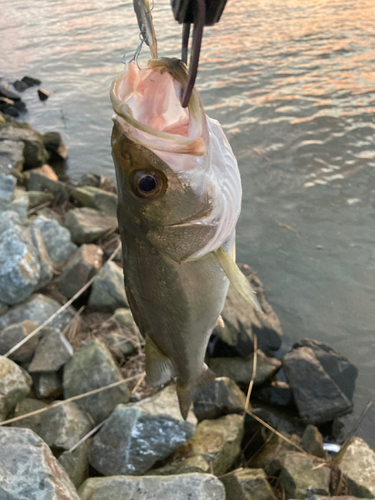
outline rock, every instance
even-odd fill
[[[25,372],[15,363],[7,358],[0,356],[0,422],[6,419],[8,414],[14,409],[17,404],[29,394],[32,383],[31,377]]]
[[[0,228],[0,300],[7,304],[16,304],[24,300],[37,288],[40,278],[40,264],[38,258],[37,252],[32,243],[30,232],[29,230],[21,226],[21,222],[14,212],[7,211],[2,213]]]
[[[246,399],[245,395],[240,389],[234,381],[226,377],[218,378],[211,384],[205,387],[198,393],[194,399],[194,412],[199,421],[206,419],[212,419],[220,417],[227,414],[238,413],[243,413],[245,406]]]
[[[38,79],[29,76],[25,76],[20,80],[23,82],[29,87],[35,86],[36,85],[40,85],[41,83],[42,82]]]
[[[208,360],[208,364],[212,371],[219,377],[228,377],[238,383],[248,384],[252,378],[253,374],[253,357],[247,359],[239,358],[213,358]],[[257,362],[257,369],[254,384],[261,384],[274,375],[281,366],[281,362],[275,358],[267,357],[260,351],[258,351]]]
[[[0,354],[3,355],[7,353],[10,349],[21,341],[36,329],[39,326],[34,322],[29,320],[25,320],[19,323],[12,324],[5,328],[0,333]],[[33,355],[38,343],[38,335],[34,335],[30,340],[16,350],[14,353],[10,355],[10,359],[19,362],[26,362],[30,360]]]
[[[10,99],[14,101],[18,101],[21,99],[19,95],[9,90],[3,86],[0,86],[0,96],[3,97]]]
[[[166,458],[181,445],[190,439],[194,432],[196,419],[192,413],[189,414],[187,422],[183,420],[180,413],[174,386],[169,386],[155,396],[134,404],[118,405],[99,431],[94,437],[90,459],[90,464],[103,475],[118,474],[125,474],[136,475],[143,474],[147,471],[158,461]]]
[[[5,314],[0,317],[0,329],[6,328],[10,324],[21,322],[27,319],[32,320],[40,326],[61,307],[61,305],[49,297],[39,294],[34,294],[25,302],[17,306],[12,308]],[[48,326],[51,328],[55,328],[58,330],[63,331],[64,329],[74,316],[75,312],[73,308],[69,307],[60,313]]]
[[[101,184],[101,177],[103,176],[96,174],[93,173],[83,174],[78,184],[79,187],[84,186],[91,186],[99,188]]]
[[[257,401],[252,401],[252,405],[251,411],[256,415],[278,431],[290,434],[295,434],[302,435],[305,429],[306,425],[302,419],[298,417],[294,408],[288,409],[278,408],[269,406],[264,403]],[[249,416],[249,423],[253,419]]]
[[[33,169],[27,172],[29,179],[31,174],[37,174],[39,175],[47,178],[54,181],[58,181],[58,177],[56,173],[53,168],[49,165],[48,164],[44,164],[41,166]],[[37,182],[39,177],[35,177],[34,181],[32,182]],[[28,185],[28,189],[30,190],[33,188],[29,186]]]
[[[326,371],[315,354],[314,350],[311,347],[303,346],[294,349],[283,357],[283,367],[292,391],[294,400],[302,419],[307,423],[317,424],[326,422],[351,411],[353,406],[350,400]]]
[[[56,372],[72,358],[73,354],[73,349],[71,345],[64,335],[60,331],[53,328],[46,327],[44,330],[44,336],[39,342],[31,363],[28,368],[29,373],[40,372]]]
[[[76,244],[80,245],[84,243],[93,243],[111,231],[115,230],[118,225],[117,217],[110,216],[100,211],[85,207],[70,210],[66,215],[65,220],[65,225],[69,230],[73,240]]]
[[[316,494],[329,496],[330,474],[330,468],[309,456],[296,452],[287,452],[283,458],[281,472],[279,477],[281,485],[284,489],[286,499],[303,499],[313,494]]]
[[[52,279],[54,275],[54,271],[53,264],[46,249],[42,235],[39,229],[34,226],[30,227],[30,232],[33,245],[36,250],[40,265],[40,277],[36,288],[37,290],[47,285]]]
[[[271,433],[265,442],[264,446],[261,450],[251,461],[249,465],[253,468],[258,469],[263,469],[268,476],[272,477],[276,477],[279,475],[281,468],[283,459],[286,453],[298,451],[296,447],[292,443],[299,445],[300,441],[300,437],[296,434],[290,435],[284,432],[282,433],[289,441],[289,442],[285,440],[277,434]]]
[[[9,306],[0,301],[0,316],[5,314],[9,309]]]
[[[69,398],[113,383],[122,380],[123,378],[111,355],[105,346],[100,342],[95,340],[77,350],[74,354],[72,359],[65,365],[64,370],[63,382],[65,398]],[[80,400],[80,404],[93,418],[96,423],[100,423],[112,413],[117,404],[122,403],[128,403],[130,395],[125,383],[106,390],[94,395],[86,397]],[[85,373],[85,377],[82,377],[82,373]]]
[[[55,398],[63,394],[63,390],[62,381],[58,373],[54,372],[46,372],[44,373],[35,373],[32,375],[33,381],[33,385],[35,393],[38,398]]]
[[[48,154],[44,146],[41,134],[37,133],[30,125],[18,123],[13,121],[14,122],[7,122],[0,125],[0,141],[8,140],[17,142],[22,141],[24,144],[23,154],[24,158],[24,169],[30,169],[35,168],[40,166],[46,162],[48,157]]]
[[[40,430],[40,436],[48,446],[54,450],[68,450],[73,446],[92,429],[93,425],[89,415],[74,402],[70,402],[44,413]]]
[[[253,271],[246,265],[241,265],[241,269],[256,292],[262,311],[257,311],[246,302],[238,293],[231,284],[230,286],[222,314],[225,327],[215,327],[214,333],[220,337],[224,342],[235,349],[240,356],[246,357],[253,352],[253,334],[256,334],[258,339],[258,348],[268,353],[269,351],[278,349],[281,343],[282,336],[282,332],[279,319],[266,299],[264,292],[262,283]]]
[[[27,190],[26,195],[28,198],[29,203],[29,207],[30,209],[46,203],[49,202],[53,202],[54,200],[54,196],[52,193],[41,191],[28,191]]]
[[[116,323],[121,327],[128,329],[135,338],[140,337],[140,333],[138,327],[135,322],[132,314],[129,308],[119,308],[114,311],[113,318]]]
[[[323,435],[319,432],[318,428],[312,425],[308,425],[306,428],[301,440],[300,446],[306,451],[310,454],[322,458],[326,458],[325,452],[323,448]]]
[[[58,460],[61,466],[64,468],[75,487],[78,489],[88,476],[89,460],[89,453],[90,451],[88,441],[86,441],[79,445],[73,452],[65,451],[59,456]]]
[[[191,440],[179,448],[171,459],[172,462],[182,462],[186,466],[196,466],[207,472],[212,470],[215,475],[219,476],[226,473],[240,455],[241,449],[241,443],[244,433],[244,418],[240,415],[232,414],[213,420],[205,420],[199,423]]]
[[[48,219],[42,216],[38,216],[32,223],[32,227],[39,229],[41,233],[50,258],[53,263],[57,265],[64,263],[68,258],[77,248],[77,247],[71,240],[70,232],[64,227],[59,224],[56,220]]]
[[[360,437],[351,437],[345,445],[341,449],[335,459],[342,474],[345,476],[348,492],[351,496],[366,498],[375,498],[375,453]]]
[[[226,500],[277,500],[268,481],[267,477],[262,469],[253,469],[245,468],[241,470],[225,476],[222,479],[226,492]]]
[[[97,277],[92,286],[92,290],[89,298],[88,305],[113,310],[120,307],[128,307],[128,304],[125,292],[123,272],[122,269],[113,262],[106,262],[106,263],[99,272]]]
[[[62,140],[60,133],[55,131],[44,133],[43,140],[46,150],[50,153],[50,157],[53,161],[60,160],[64,160],[67,158],[67,154],[68,150]]]
[[[22,223],[25,224],[27,220],[27,216],[28,206],[29,201],[26,192],[20,189],[15,189],[14,194],[14,199],[11,201],[9,209],[14,211],[19,214]]]
[[[58,463],[45,442],[29,429],[10,428],[0,427],[0,459],[2,466],[0,472],[0,498],[23,500],[79,500],[77,493],[67,474]]]
[[[33,191],[46,191],[52,193],[57,204],[61,204],[69,200],[71,192],[71,188],[66,184],[56,179],[52,179],[48,177],[42,172],[38,171],[38,168],[30,171],[28,183],[28,190]]]
[[[16,405],[14,413],[14,417],[16,417],[30,413],[47,407],[48,405],[45,403],[36,399],[25,398]],[[20,428],[29,428],[34,432],[39,435],[43,420],[47,412],[30,416],[12,423],[10,426]]]
[[[296,343],[293,347],[293,349],[298,349],[302,347],[307,347],[313,350],[315,356],[327,373],[338,386],[348,399],[352,400],[354,392],[356,378],[358,374],[358,369],[347,359],[327,344],[309,339],[305,339]]]
[[[292,393],[290,387],[288,383],[277,380],[272,380],[270,383],[255,390],[254,393],[254,397],[268,404],[278,406],[284,407],[289,406],[293,404]]]
[[[196,473],[173,476],[165,476],[161,477],[155,476],[134,477],[130,476],[118,476],[99,478],[88,478],[79,490],[80,500],[116,500],[128,498],[130,500],[149,500],[153,499],[174,500],[225,500],[225,494],[224,487],[220,481],[215,477],[209,474],[199,474]]]
[[[102,189],[92,186],[82,186],[75,189],[72,194],[75,199],[79,201],[82,205],[96,209],[101,210],[109,215],[113,216],[117,216],[117,195],[108,192]]]
[[[39,99],[42,101],[44,101],[48,99],[50,95],[48,91],[44,89],[40,88],[39,88],[37,92],[38,92]]]
[[[13,175],[0,173],[0,212],[4,212],[9,210],[18,213],[22,222],[24,223],[26,222],[28,206],[28,200],[27,196],[24,191],[20,189],[16,189],[16,179]]]
[[[100,337],[110,346],[114,348],[119,350],[122,355],[127,356],[131,354],[136,351],[136,345],[134,341],[129,340],[126,334],[121,334],[114,332],[109,333],[111,334],[104,334]]]
[[[61,225],[63,225],[63,217],[51,208],[45,207],[46,208],[39,209],[37,212],[37,216],[42,216],[45,218],[55,220]],[[33,220],[35,220],[35,216]]]
[[[71,254],[67,261],[62,274],[58,278],[55,283],[58,289],[66,298],[70,299],[87,283],[102,265],[103,259],[103,251],[99,246],[91,244],[84,244]]]
[[[22,178],[21,172],[23,168],[24,160],[23,151],[24,147],[24,143],[20,141],[8,140],[4,140],[0,142],[0,173],[5,174],[9,174],[13,175],[18,179]]]
[[[28,85],[26,83],[19,80],[16,80],[13,84],[14,88],[19,92],[22,92],[28,88]]]
[[[16,185],[16,179],[13,175],[0,174],[0,203],[6,202],[9,203],[13,197],[14,192]],[[1,204],[0,207],[1,209]]]

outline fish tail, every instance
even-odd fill
[[[184,420],[186,420],[189,411],[193,400],[195,395],[202,387],[210,384],[214,381],[216,377],[214,373],[210,370],[205,363],[201,376],[191,385],[176,384],[176,388],[180,409],[181,414]]]

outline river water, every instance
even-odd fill
[[[238,227],[237,248],[238,260],[253,267],[264,284],[270,302],[280,317],[284,332],[296,340],[308,337],[329,343],[349,358],[360,370],[355,398],[357,412],[371,399],[375,399],[375,10],[374,0],[229,0],[220,24],[205,31],[197,85],[208,114],[221,122],[239,162],[244,187],[243,208]],[[114,171],[110,154],[111,108],[108,95],[111,81],[122,68],[122,57],[131,58],[140,39],[131,2],[87,0],[14,0],[11,4],[2,0],[0,23],[0,72],[6,82],[27,75],[38,77],[52,96],[43,104],[37,99],[35,89],[29,89],[23,94],[29,110],[23,118],[40,131],[59,130],[69,148],[68,175],[75,179],[90,171],[113,177]],[[155,0],[154,17],[160,55],[179,57],[180,27],[174,21],[168,0]],[[144,48],[139,63],[146,61],[148,54]]]

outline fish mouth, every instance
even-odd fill
[[[127,69],[116,77],[111,87],[110,96],[113,108],[116,114],[115,118],[119,123],[125,134],[134,142],[154,150],[166,152],[202,156],[207,153],[204,138],[206,127],[206,118],[198,92],[194,88],[188,108],[182,108],[180,100],[180,94],[187,82],[187,75],[186,66],[180,61],[176,59],[161,58],[148,61],[147,68],[139,69],[135,63],[128,63]]]

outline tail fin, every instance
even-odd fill
[[[204,367],[200,377],[191,385],[182,385],[177,383],[176,388],[180,409],[181,414],[184,420],[186,420],[189,411],[194,397],[201,387],[210,384],[215,380],[216,376],[208,367],[205,363]]]

